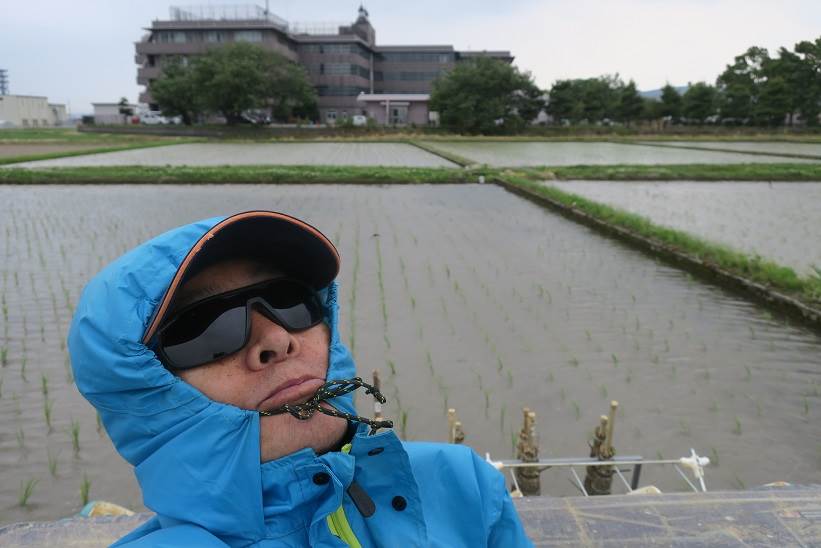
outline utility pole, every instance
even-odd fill
[[[0,69],[0,95],[9,95],[8,84],[8,71],[5,69]]]

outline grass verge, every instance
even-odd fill
[[[0,184],[216,184],[295,184],[316,183],[349,184],[429,183],[433,184],[450,183],[462,183],[468,180],[464,170],[449,168],[347,167],[325,166],[244,166],[190,167],[106,166],[102,167],[87,167],[36,169],[8,168],[0,170]]]
[[[116,152],[128,150],[166,146],[196,142],[200,140],[189,139],[187,140],[145,141],[122,145],[104,146],[80,150],[56,152],[33,154],[0,158],[0,165],[5,165],[33,161],[54,159],[111,152]]]
[[[789,152],[781,152],[758,150],[745,150],[729,148],[723,148],[720,142],[713,142],[708,146],[695,146],[678,142],[674,144],[666,144],[662,141],[631,141],[625,140],[620,143],[641,146],[651,146],[669,149],[680,149],[700,151],[709,151],[736,154],[744,154],[777,158],[791,158],[815,160],[821,160],[821,155],[817,154],[809,154]],[[699,141],[691,140],[687,143],[695,143]],[[726,142],[739,142],[737,141],[725,141]],[[770,141],[760,141],[765,143]]]
[[[443,150],[428,143],[416,140],[411,140],[406,142],[422,150],[440,157],[456,164],[462,167],[468,167],[472,165],[476,165],[476,162],[468,158]]]
[[[576,166],[533,168],[524,170],[529,176],[546,180],[552,179],[571,180],[596,180],[675,181],[679,180],[700,181],[821,181],[821,164],[803,163],[775,163],[773,164],[693,164],[671,165],[624,165],[602,166]]]
[[[661,249],[686,255],[689,261],[714,271],[723,271],[765,287],[774,289],[798,300],[816,311],[821,311],[821,275],[805,277],[797,275],[793,269],[698,238],[685,232],[656,225],[646,218],[558,189],[516,174],[507,174],[501,178],[506,184],[526,191],[530,194],[543,197],[572,211],[580,212],[607,225],[625,230],[659,246],[654,251]]]

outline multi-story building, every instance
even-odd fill
[[[141,41],[136,43],[137,82],[147,88],[140,96],[140,102],[151,104],[150,83],[161,75],[163,61],[174,55],[186,59],[225,43],[245,41],[255,43],[304,66],[319,95],[320,121],[332,123],[339,119],[359,114],[373,114],[368,105],[379,104],[385,107],[385,116],[378,118],[384,123],[401,125],[410,121],[407,115],[414,103],[425,103],[435,78],[461,61],[477,56],[488,56],[512,62],[513,58],[508,51],[463,52],[448,45],[436,46],[419,45],[397,46],[381,46],[376,44],[376,33],[364,8],[360,7],[356,21],[349,25],[292,25],[259,6],[203,6],[191,8],[172,7],[170,20],[155,20]]]

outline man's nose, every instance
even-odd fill
[[[256,310],[252,310],[251,319],[251,332],[249,336],[249,344],[247,358],[248,368],[255,370],[259,370],[277,363],[282,362],[299,354],[300,349],[299,340],[283,327]]]

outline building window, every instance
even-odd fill
[[[434,71],[416,72],[403,71],[399,72],[384,72],[384,81],[431,81],[435,79],[440,75],[441,71]]]
[[[219,43],[225,41],[225,36],[223,32],[217,31],[209,31],[205,33],[205,41],[211,43]]]
[[[335,121],[337,119],[337,115],[336,111],[328,111],[326,115],[327,120],[331,121]]]
[[[368,89],[357,86],[317,86],[317,92],[319,96],[357,96],[361,93],[367,93]]]
[[[449,52],[423,52],[407,51],[405,52],[385,52],[381,53],[381,59],[386,62],[405,62],[428,63],[439,63],[441,64],[454,62],[454,54]]]
[[[159,42],[166,43],[185,43],[187,40],[186,33],[181,31],[159,31]]]
[[[250,42],[254,43],[262,41],[262,35],[261,31],[236,31],[234,34],[234,38],[236,42]]]

